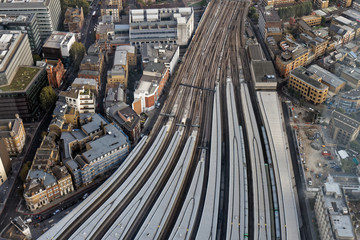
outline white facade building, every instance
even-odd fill
[[[148,9],[138,9],[130,10],[129,23],[130,27],[129,32],[130,40],[131,44],[139,47],[144,43],[175,43],[179,45],[187,45],[194,31],[194,12],[193,8],[187,7],[186,8]]]
[[[70,32],[69,32],[61,42],[60,44],[61,52],[62,56],[65,57],[70,57],[70,52],[71,46],[75,43],[76,39],[75,38],[75,34]]]
[[[93,92],[88,89],[82,88],[76,88],[66,92],[61,92],[58,97],[64,97],[67,104],[72,107],[76,108],[80,114],[85,113],[95,113],[96,101],[95,97]]]

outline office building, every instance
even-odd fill
[[[335,110],[332,113],[329,126],[330,130],[330,134],[333,139],[337,141],[336,142],[341,144],[346,145],[350,142],[355,140],[357,137],[359,133],[360,127],[360,123],[347,115],[341,113]]]
[[[12,31],[17,30],[27,34],[29,39],[30,46],[33,53],[38,54],[40,53],[42,47],[42,43],[40,39],[40,35],[39,28],[35,13],[12,13],[2,14],[0,9],[0,30],[10,30]]]
[[[321,83],[321,77],[318,76],[312,73],[303,67],[299,67],[291,71],[288,86],[292,89],[299,92],[304,99],[311,102],[315,104],[320,104],[325,101],[327,96],[328,90],[328,86]]]
[[[98,77],[92,79],[98,80],[99,85],[100,83],[100,79],[104,63],[104,55],[102,54],[98,54],[100,55],[88,55],[83,58],[80,65],[80,71],[83,70],[94,71],[98,73]],[[79,72],[80,74],[84,74],[84,72]]]
[[[74,33],[64,32],[54,32],[47,40],[43,46],[43,57],[47,59],[51,59],[55,60],[62,59],[64,63],[65,66],[68,66],[70,62],[70,51],[71,47],[76,40],[75,38],[75,34]]]
[[[139,48],[144,43],[170,43],[177,44],[181,46],[187,45],[194,31],[194,8],[186,7],[184,8],[144,9],[134,9],[129,11],[129,23],[130,27],[129,34],[131,44]]]
[[[82,7],[78,8],[68,7],[65,13],[64,28],[65,31],[76,33],[80,33],[84,23],[84,18],[83,9]]]
[[[290,72],[294,69],[301,66],[305,66],[307,64],[309,55],[309,49],[300,46],[297,46],[293,47],[289,47],[285,49],[287,50],[281,53],[281,54],[276,56],[276,66],[282,77],[288,77]]]
[[[332,93],[337,93],[345,87],[346,83],[347,82],[341,79],[341,78],[326,70],[317,65],[313,64],[315,65],[311,65],[307,70],[312,73],[319,77],[321,77],[321,83],[322,83],[329,87],[329,91],[334,92]]]
[[[340,77],[345,80],[346,80],[348,85],[353,88],[357,88],[360,87],[360,68],[354,67],[356,68],[349,68],[347,67],[341,70]]]
[[[335,182],[331,176],[329,176],[327,181],[317,194],[314,208],[320,235],[320,239],[327,239],[350,240],[354,240],[356,239],[351,218],[345,197],[339,183]]]
[[[29,41],[27,35],[20,31],[16,31],[2,30],[0,33],[0,86],[5,85],[11,84],[13,80],[19,65],[32,65],[33,61]]]
[[[170,76],[174,73],[176,65],[178,64],[179,58],[179,46],[174,44],[165,44],[153,43],[149,43],[147,44],[143,44],[143,46],[141,51],[142,63],[145,68],[147,64],[151,62],[154,63],[163,63],[169,70]]]
[[[136,48],[134,46],[128,45],[119,45],[121,46],[116,46],[116,50],[122,51],[126,51],[127,53],[127,58],[128,66],[131,67],[136,67],[137,65],[137,59]]]
[[[342,94],[339,100],[337,107],[345,111],[345,113],[351,113],[356,112],[360,110],[360,90],[358,87],[357,89],[353,89]]]
[[[121,127],[121,128],[124,132],[129,138],[131,144],[135,144],[139,138],[140,136],[141,131],[140,122],[140,118],[137,114],[130,106],[123,102],[122,103],[118,103],[107,109],[107,112],[110,119],[116,124]]]
[[[5,142],[4,140],[0,138],[0,186],[7,180],[11,170],[11,164],[9,154],[6,147]]]
[[[348,26],[344,25],[336,24],[337,23],[332,23],[329,28],[329,35],[331,36],[335,36],[337,35],[341,37],[341,44],[343,44],[343,45],[351,41],[355,38],[355,35],[356,33],[354,29]]]
[[[51,35],[53,31],[57,31],[59,28],[61,16],[61,7],[60,0],[9,0],[5,1],[0,1],[0,12],[5,14],[20,13],[27,13],[31,12],[36,14],[36,17],[39,28],[40,39],[44,43],[47,38]]]
[[[139,114],[142,112],[154,109],[165,85],[169,77],[169,68],[166,68],[164,64],[160,63],[149,63],[143,71],[143,75],[140,80],[140,82],[134,93],[134,101],[132,107],[137,114]]]
[[[19,118],[19,115],[15,114],[16,119],[4,119],[0,120],[0,138],[4,139],[5,146],[7,150],[9,155],[15,155],[22,152],[22,150],[25,144],[26,136],[25,130],[22,119]]]
[[[126,50],[122,50],[118,46],[115,53],[114,62],[112,69],[108,71],[107,76],[107,82],[109,85],[114,84],[120,84],[124,86],[124,88],[127,88],[128,80],[128,59],[127,57],[128,53]]]
[[[108,171],[120,165],[123,159],[125,158],[129,151],[129,142],[127,137],[117,126],[110,124],[99,115],[97,114],[81,114],[80,117],[81,128],[77,131],[67,132],[62,133],[61,139],[64,145],[64,154],[65,164],[72,176],[74,184],[77,187],[91,183],[97,176],[104,174]],[[77,153],[76,150],[80,146],[85,149],[81,153]]]
[[[94,93],[88,89],[83,86],[80,88],[73,88],[68,91],[64,91],[60,92],[59,97],[65,98],[66,102],[70,107],[74,107],[80,114],[83,113],[93,113],[95,112],[96,104],[96,99]]]
[[[0,86],[0,119],[11,119],[15,114],[19,114],[20,118],[21,118],[26,122],[31,121],[35,118],[39,117],[39,110],[41,105],[40,100],[40,93],[43,87],[48,86],[47,73],[44,67],[19,66],[16,72],[15,76],[9,85]]]
[[[266,8],[262,6],[260,6],[259,9],[259,18],[258,22],[259,28],[260,33],[263,39],[265,39],[267,38],[269,29],[274,28],[280,29],[281,31],[282,26],[282,22],[276,10],[272,8]]]
[[[316,26],[321,24],[321,16],[315,15],[307,15],[309,16],[304,16],[300,18],[307,23],[310,27]]]

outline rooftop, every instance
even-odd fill
[[[125,128],[130,131],[133,129],[140,120],[140,118],[136,113],[130,106],[123,102],[113,105],[109,110],[109,112],[112,118],[114,118],[119,125]]]
[[[299,67],[291,71],[291,75],[295,76],[295,77],[299,78],[307,83],[311,85],[315,88],[319,90],[324,90],[328,88],[327,86],[318,81],[313,78],[319,79],[319,77],[307,70],[303,67]]]
[[[148,44],[143,44],[141,55],[142,55],[142,59],[143,63],[153,62],[155,61],[163,63],[169,63],[172,59],[178,48],[178,46],[174,44],[170,44],[150,43],[146,43]]]
[[[7,85],[0,87],[0,92],[3,91],[8,92],[17,91],[21,91],[25,90],[34,79],[34,77],[44,68],[38,67],[26,67],[22,66],[20,67],[19,67],[12,81],[9,85]]]
[[[154,72],[162,74],[163,73],[165,69],[165,65],[162,63],[157,63],[151,62],[144,68],[143,72]]]
[[[73,85],[88,85],[97,87],[98,86],[98,82],[94,79],[84,78],[75,78],[75,79],[72,84]]]
[[[315,64],[309,67],[308,70],[309,71],[318,76],[322,78],[322,81],[336,88],[340,86],[346,82],[340,78],[332,73],[326,70]]]
[[[356,88],[358,89],[353,89],[349,91],[342,94],[342,98],[354,100],[356,100],[360,99],[360,88]]]
[[[118,48],[117,48],[115,53],[114,62],[114,66],[117,65],[126,65],[127,63],[127,51],[122,50],[118,50]]]
[[[60,49],[60,45],[61,43],[68,33],[69,32],[60,32],[54,31],[56,32],[53,32],[49,38],[48,38],[43,46],[43,48],[53,48]]]
[[[87,144],[89,144],[91,148],[91,149],[87,151],[82,154],[88,162],[89,163],[92,161],[96,160],[106,154],[120,147],[127,147],[128,145],[127,139],[122,132],[113,125],[108,125],[105,127],[107,131],[107,134]]]
[[[260,7],[259,8],[260,12],[263,16],[265,20],[265,22],[277,22],[281,21],[281,20],[276,10],[274,9],[269,9],[269,10],[262,6]]]
[[[275,70],[273,65],[271,61],[252,61],[253,71],[255,76],[254,77],[256,82],[277,82]]]
[[[0,30],[0,71],[5,71],[6,68],[9,61],[10,61],[11,57],[16,50],[17,44],[22,39],[24,38],[25,34],[21,33],[21,31],[9,30]]]
[[[248,46],[250,58],[252,60],[265,60],[265,58],[261,48],[259,44],[252,44]]]

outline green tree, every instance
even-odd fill
[[[61,6],[63,14],[65,13],[67,8],[70,7],[82,7],[84,12],[84,15],[87,15],[89,11],[89,2],[86,0],[61,0]]]
[[[32,163],[29,161],[27,162],[23,165],[19,174],[20,177],[24,184],[26,181],[26,179],[27,175]]]
[[[34,64],[36,64],[36,61],[41,61],[42,59],[38,54],[34,54],[32,55],[33,57]]]
[[[51,107],[55,102],[57,98],[57,96],[55,92],[51,86],[47,86],[43,88],[40,93],[40,100],[42,108],[45,110]]]
[[[81,61],[83,58],[85,54],[85,47],[82,43],[78,42],[75,42],[71,47],[70,51],[70,55],[72,60],[76,67],[78,67],[80,65]]]
[[[207,4],[207,0],[201,0],[200,5],[202,6],[206,6]]]

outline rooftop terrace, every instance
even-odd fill
[[[15,76],[11,83],[8,85],[7,85],[0,87],[0,90],[5,91],[22,91],[26,89],[26,88],[40,70],[40,68],[26,67],[19,67]]]

